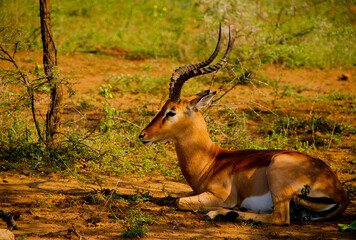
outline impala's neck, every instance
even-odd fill
[[[179,161],[180,167],[184,176],[188,183],[196,193],[199,192],[199,185],[200,181],[213,163],[219,151],[219,147],[214,144],[210,138],[203,118],[199,113],[199,121],[195,121],[190,125],[176,137],[174,138],[175,142],[175,146]]]

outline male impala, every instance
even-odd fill
[[[210,210],[204,219],[211,219],[218,215],[233,212],[244,220],[252,219],[258,221],[282,225],[290,223],[290,202],[293,201],[309,211],[312,220],[323,220],[339,215],[348,207],[349,199],[337,177],[327,164],[321,160],[299,152],[279,150],[239,150],[233,151],[222,149],[215,145],[209,137],[204,119],[199,109],[208,104],[215,94],[208,91],[202,92],[191,98],[184,98],[180,97],[182,86],[190,78],[218,70],[225,64],[229,56],[232,44],[230,30],[228,47],[224,56],[217,64],[206,68],[214,59],[219,51],[221,34],[220,28],[218,42],[214,52],[210,58],[198,64],[181,67],[173,72],[169,92],[169,98],[161,110],[139,136],[140,139],[146,146],[156,142],[173,140],[181,169],[186,180],[197,195],[180,198],[177,203],[178,210],[190,210],[200,208]],[[311,187],[308,195],[302,193],[302,188]],[[231,209],[236,206],[250,211],[237,211]]]

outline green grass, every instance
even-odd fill
[[[124,231],[121,235],[121,237],[126,238],[134,238],[143,237],[147,234],[148,230],[147,226],[150,225],[155,224],[156,222],[150,215],[146,214],[139,210],[129,210],[128,215],[123,223],[127,226],[126,227]]]
[[[69,53],[78,52],[119,55],[128,59],[171,58],[186,62],[195,61],[208,55],[214,47],[219,21],[223,24],[225,31],[229,23],[234,23],[240,31],[241,36],[236,41],[232,58],[237,64],[237,58],[245,65],[255,66],[273,63],[293,67],[327,68],[356,66],[356,54],[354,41],[356,34],[354,26],[355,18],[352,8],[354,4],[352,0],[332,1],[313,1],[297,0],[292,3],[280,0],[271,1],[267,0],[259,1],[259,5],[253,4],[246,0],[202,1],[191,0],[183,1],[130,1],[116,0],[102,1],[64,0],[51,2],[53,31],[55,42],[60,53]],[[0,3],[1,10],[0,19],[1,41],[10,42],[23,41],[22,49],[41,49],[40,26],[38,14],[38,2],[33,0],[5,0]]]
[[[351,1],[347,0],[335,2],[329,1],[298,1],[288,2],[280,0],[278,1],[259,1],[259,5],[251,3],[247,1],[215,1],[211,0],[201,8],[205,9],[207,22],[213,23],[217,18],[221,21],[235,22],[241,31],[242,36],[238,41],[238,51],[236,51],[239,58],[243,63],[250,64],[253,62],[257,65],[267,63],[271,63],[282,64],[291,67],[299,67],[303,66],[325,68],[339,66],[343,61],[348,66],[355,66],[355,59],[353,41],[355,34],[355,29],[353,25],[355,18],[350,8],[355,4]]]
[[[329,95],[323,96],[321,98],[321,100],[326,101],[344,100],[354,100],[356,99],[356,95],[352,93],[343,93],[338,91],[334,91],[328,94]]]
[[[123,52],[126,57],[137,59],[145,58],[173,56],[180,59],[187,52],[192,50],[193,46],[185,44],[188,40],[185,32],[197,27],[201,19],[193,2],[152,1],[120,1],[112,0],[103,2],[99,1],[84,2],[80,0],[71,1],[51,2],[53,32],[57,46],[60,52],[84,52],[105,53],[105,50],[112,49]],[[24,41],[28,42],[32,48],[39,49],[41,48],[37,1],[8,1],[2,2],[2,19],[5,26],[11,26],[21,29],[24,34]],[[206,39],[198,40],[203,37],[199,34],[192,36],[196,42],[195,47]]]
[[[314,117],[314,116],[308,119],[298,119],[293,117],[289,118],[280,118],[276,121],[272,127],[273,131],[280,132],[289,132],[293,134],[304,132],[308,132],[317,131],[323,133],[329,133],[333,132],[339,134],[341,134],[348,130],[348,127],[340,124],[332,120],[326,118],[325,116],[321,117]]]
[[[148,92],[152,94],[159,94],[166,85],[167,87],[167,78],[162,78],[152,77],[146,74],[136,74],[132,75],[128,74],[120,74],[116,75],[112,75],[106,82],[111,85],[111,91],[117,94],[122,95],[129,92],[133,94],[144,93]]]

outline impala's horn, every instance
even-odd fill
[[[223,57],[219,62],[212,66],[205,68],[204,67],[208,66],[216,57],[219,51],[220,46],[221,42],[221,24],[219,27],[219,36],[217,44],[215,49],[212,55],[206,60],[202,62],[195,64],[180,67],[174,71],[171,78],[170,87],[169,97],[171,101],[175,102],[179,101],[183,84],[189,79],[193,77],[210,73],[216,71],[222,67],[227,61],[229,57],[231,50],[232,45],[231,32],[231,28],[229,25],[229,40],[227,49]]]

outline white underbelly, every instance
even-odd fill
[[[270,192],[269,192],[264,195],[258,196],[254,196],[244,199],[240,206],[242,208],[253,211],[272,212],[273,210],[273,204],[271,194]]]

